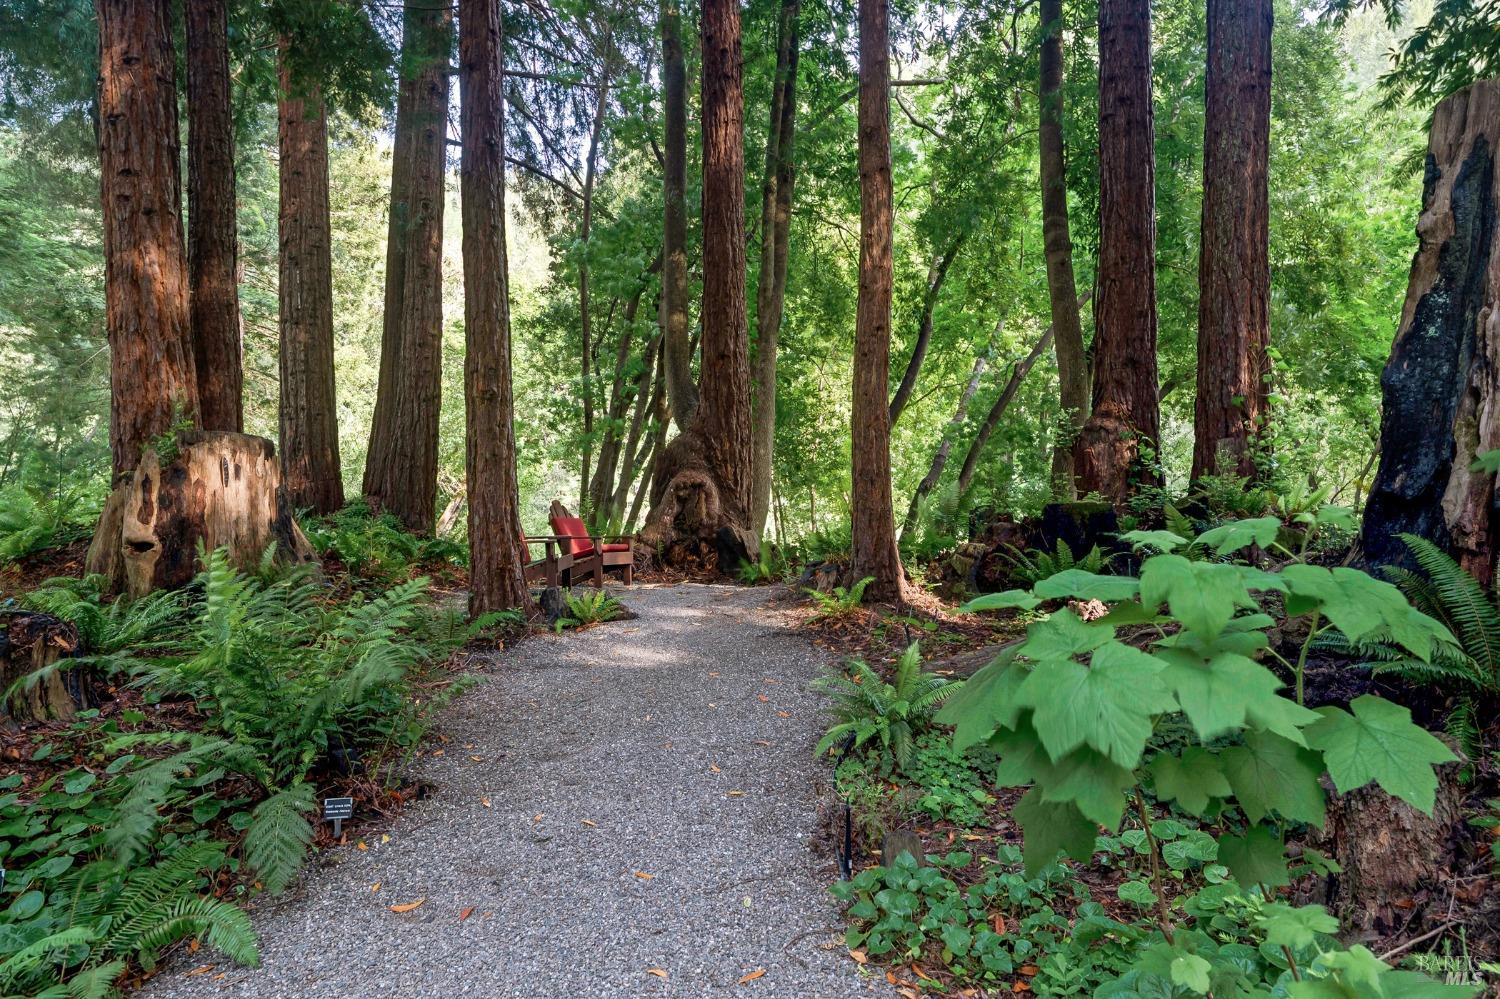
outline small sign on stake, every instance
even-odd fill
[[[324,798],[323,803],[323,819],[333,823],[335,840],[341,837],[343,821],[352,818],[353,810],[353,797],[338,797],[336,798]]]

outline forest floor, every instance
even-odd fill
[[[837,869],[811,848],[822,767],[809,751],[825,726],[819,698],[807,685],[827,660],[769,599],[774,590],[684,584],[615,590],[636,618],[559,636],[540,636],[473,665],[489,681],[457,700],[438,724],[441,743],[421,755],[416,767],[433,792],[388,827],[324,853],[286,897],[264,903],[252,914],[263,944],[261,969],[206,965],[202,954],[180,954],[144,989],[145,996],[479,995],[490,996],[694,996],[721,994],[838,998],[892,993],[845,955],[838,906],[826,891]]]

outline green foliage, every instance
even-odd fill
[[[1448,729],[1472,757],[1479,751],[1479,736],[1485,706],[1500,698],[1500,611],[1492,595],[1449,556],[1427,540],[1413,535],[1401,536],[1417,564],[1418,572],[1392,567],[1390,574],[1415,607],[1443,624],[1457,638],[1457,645],[1442,645],[1427,659],[1413,655],[1385,632],[1378,631],[1355,643],[1333,635],[1319,643],[1325,648],[1365,660],[1376,674],[1394,674],[1415,684],[1433,687],[1456,695],[1456,702],[1448,718]]]
[[[817,604],[817,609],[810,620],[815,622],[844,620],[857,614],[862,604],[864,591],[870,583],[874,581],[874,577],[864,577],[849,587],[835,586],[829,594],[813,588],[807,588],[803,591]]]
[[[914,809],[929,818],[944,820],[965,827],[976,827],[984,821],[985,807],[995,800],[987,789],[986,776],[974,755],[956,752],[950,740],[937,731],[928,731],[917,736],[914,741],[914,751],[903,770],[904,776],[915,789]]]
[[[0,489],[0,564],[12,562],[41,551],[88,537],[98,516],[97,499],[92,490],[83,488],[70,489],[60,495],[19,487]]]
[[[395,517],[387,513],[376,515],[364,501],[359,500],[326,517],[303,521],[302,527],[314,549],[322,556],[336,558],[354,578],[376,585],[387,585],[410,578],[415,568],[440,563],[467,564],[468,556],[466,546],[450,540],[420,536],[408,532]]]
[[[915,740],[929,728],[938,706],[962,688],[964,681],[955,681],[921,670],[920,648],[915,642],[905,650],[896,664],[891,682],[885,681],[875,669],[861,660],[852,660],[846,672],[831,673],[814,681],[815,688],[830,695],[833,701],[830,711],[834,723],[815,747],[815,755],[822,756],[848,736],[853,736],[853,748],[858,749],[872,742],[877,746],[880,771],[905,770],[911,761]]]
[[[786,580],[792,573],[792,567],[778,548],[773,545],[763,543],[756,561],[742,561],[737,571],[738,578],[743,584],[754,585]]]
[[[566,628],[579,628],[620,619],[626,615],[625,607],[604,588],[582,588],[565,592],[564,597],[568,612],[558,619],[554,627],[559,632]]]
[[[1024,584],[1034,584],[1067,570],[1073,569],[1093,574],[1101,573],[1107,561],[1097,545],[1080,558],[1076,556],[1064,540],[1058,539],[1053,554],[1042,550],[1029,551],[1010,546],[1001,555],[1006,564],[1008,573],[1011,578]]]

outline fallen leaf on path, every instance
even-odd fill
[[[195,953],[199,950],[201,945],[199,939],[194,939],[189,942],[188,949],[190,953]]]
[[[757,695],[759,701],[764,702],[768,702],[770,698],[766,695],[762,694]]]
[[[753,740],[753,745],[764,747],[768,747],[772,744],[767,740]]]
[[[194,968],[186,973],[183,977],[192,977],[204,974],[214,969],[214,965],[210,964],[206,964]]]
[[[382,882],[376,882],[371,885],[371,889],[372,893],[380,891]]]
[[[634,871],[634,877],[644,881],[649,881],[655,877],[655,875],[644,871]]]
[[[766,970],[762,967],[743,975],[737,980],[737,984],[743,985],[760,978],[766,974]]]
[[[475,906],[467,906],[460,910],[459,917],[458,917],[460,921],[467,920],[475,911]]]
[[[765,678],[764,681],[767,684],[779,684],[780,680],[773,678]]]
[[[356,844],[358,850],[363,851],[367,851],[368,847],[366,843],[362,840]]]
[[[483,762],[484,757],[477,755],[471,755],[470,757],[471,761],[476,762]]]
[[[861,950],[850,950],[849,953],[852,958],[859,964],[867,964],[869,959],[865,951]]]
[[[382,834],[379,842],[383,845],[389,842],[391,838],[388,834]]]
[[[425,903],[425,898],[421,898],[412,902],[399,904],[389,906],[389,910],[395,913],[406,913],[412,911],[421,906]]]
[[[646,971],[647,974],[653,975],[664,980],[669,978],[669,973],[665,969],[657,968],[648,968]]]
[[[729,797],[741,797],[745,796],[746,792],[742,790],[731,790],[725,793]]]
[[[534,824],[540,822],[546,813],[537,813],[532,820]]]
[[[710,772],[717,774],[722,772],[720,767],[716,764],[711,763],[710,768]]]
[[[1019,993],[1031,991],[1031,987],[1027,982],[1019,980],[1013,983],[1011,991],[1014,993]]]
[[[597,828],[597,823],[589,819],[581,820],[582,824],[591,828]]]
[[[1027,964],[1021,966],[1019,970],[1020,974],[1030,977],[1039,974],[1039,969],[1037,965]]]
[[[900,995],[906,999],[920,999],[919,995],[914,989],[904,987],[897,990],[899,995]]]
[[[435,757],[442,756],[445,754],[445,750],[440,748],[432,751],[431,755]]]
[[[718,672],[710,671],[708,674],[709,677],[718,678],[721,674]]]
[[[491,801],[489,797],[482,797],[481,802],[482,806],[488,809],[492,807]]]
[[[790,712],[784,711],[777,711],[776,713],[777,717],[786,718],[792,717],[791,716]]]

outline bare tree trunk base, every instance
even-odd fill
[[[725,512],[721,497],[723,491],[709,467],[702,438],[692,427],[673,440],[661,454],[653,483],[651,507],[640,535],[643,546],[653,551],[664,565],[716,567],[721,574],[732,575],[742,562],[758,560],[760,545],[746,524],[738,523]]]
[[[43,670],[77,651],[80,636],[73,624],[45,614],[17,613],[10,617],[4,630],[0,632],[0,691],[7,691],[21,679]],[[14,693],[0,701],[0,729],[12,728],[19,723],[73,719],[80,704],[68,690],[60,673],[52,672],[32,684],[19,686]]]
[[[272,443],[264,438],[235,433],[191,431],[175,437],[175,452],[163,455],[148,447],[136,469],[119,483],[107,501],[86,560],[87,571],[109,577],[112,589],[137,597],[156,589],[186,586],[198,570],[198,549],[227,548],[232,562],[242,568],[254,567],[274,544],[277,562],[284,565],[316,562],[315,554],[295,521]]]
[[[1127,419],[1108,412],[1097,411],[1088,419],[1079,435],[1075,452],[1076,472],[1082,489],[1100,496],[1117,505],[1129,495],[1133,488],[1132,473],[1139,464],[1139,444],[1137,434]]]

